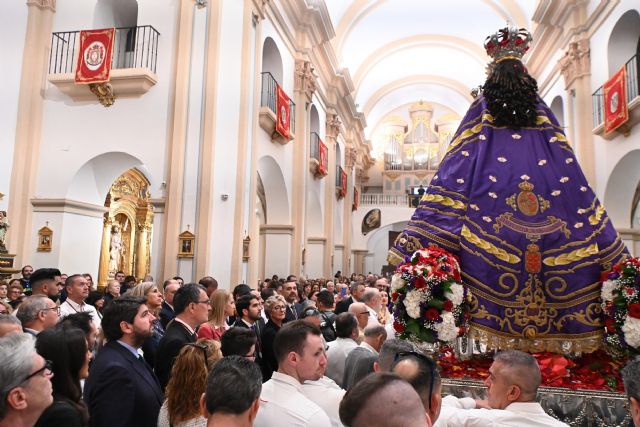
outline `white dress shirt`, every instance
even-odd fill
[[[327,364],[325,372],[325,375],[333,380],[340,386],[342,385],[346,358],[351,351],[359,345],[352,338],[337,338],[337,339],[327,344],[328,348],[327,353]]]
[[[260,399],[260,406],[253,427],[331,427],[331,421],[322,408],[301,393],[302,386],[294,377],[278,372],[274,372],[272,378],[263,384]]]
[[[97,311],[94,306],[84,303],[78,304],[73,301],[68,297],[60,306],[60,318],[63,318],[71,314],[82,312],[86,312],[90,314],[92,318],[93,322],[97,329],[101,329],[101,319]]]
[[[552,417],[545,412],[539,403],[535,402],[516,402],[512,403],[502,410],[498,409],[461,409],[460,405],[457,409],[454,396],[452,400],[448,395],[443,401],[442,409],[453,406],[453,411],[446,410],[445,414],[441,414],[438,420],[438,426],[459,427],[459,426],[478,427],[568,427],[568,425]]]
[[[368,306],[366,306],[367,310],[369,313],[368,323],[367,326],[377,325],[381,324],[380,323],[378,319],[378,313],[372,308]]]
[[[343,427],[339,415],[339,405],[346,391],[341,388],[330,378],[325,376],[316,381],[305,381],[301,391],[308,399],[314,402],[323,409],[326,414],[330,419],[332,427]]]

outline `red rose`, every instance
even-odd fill
[[[405,325],[397,321],[394,321],[393,326],[395,331],[399,333],[400,333],[404,332],[405,328]]]
[[[607,332],[610,333],[614,333],[615,331],[615,323],[613,319],[609,318],[607,318],[606,320],[605,318],[604,324]]]
[[[460,326],[459,329],[458,335],[462,335],[466,332],[466,328],[464,326]]]
[[[443,305],[444,310],[451,312],[453,308],[453,304],[452,301],[448,300],[444,302]]]
[[[634,289],[632,288],[626,288],[626,291],[627,295],[632,295],[634,293]]]
[[[425,318],[431,321],[436,321],[440,316],[440,312],[435,308],[430,308],[426,311],[425,316]]]
[[[395,302],[397,299],[399,295],[397,292],[394,292],[391,294],[392,302]]]
[[[453,277],[455,281],[459,283],[461,280],[460,272],[456,269],[454,269],[453,273]]]
[[[640,319],[640,303],[632,303],[634,304],[629,304],[628,309],[628,315],[632,317]]]
[[[603,282],[608,280],[609,271],[605,271],[607,272],[602,272],[600,276],[600,281]]]
[[[426,282],[423,276],[421,275],[419,275],[416,279],[414,283],[414,287],[417,289],[425,288],[426,286]]]

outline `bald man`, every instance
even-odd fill
[[[346,393],[340,405],[339,412],[341,421],[345,426],[354,427],[430,427],[431,423],[423,408],[420,397],[411,385],[393,373],[377,373],[367,376]]]
[[[417,352],[411,351],[406,351],[397,353],[396,360],[391,367],[391,371],[407,381],[416,391],[420,397],[424,407],[425,411],[434,425],[438,419],[440,412],[442,400],[441,395],[441,380],[437,366],[433,360],[427,356]]]
[[[361,302],[353,302],[348,308],[348,312],[354,315],[358,323],[359,332],[358,337],[356,341],[360,344],[364,338],[364,330],[367,326],[369,321],[369,312],[366,305]]]

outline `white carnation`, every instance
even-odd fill
[[[464,289],[462,285],[455,283],[451,284],[451,290],[445,293],[445,297],[450,300],[451,300],[454,306],[458,306],[463,303],[464,293]]]
[[[636,349],[640,347],[640,319],[636,319],[628,315],[622,327],[622,330],[624,334],[625,341],[632,347],[636,348]]]
[[[420,319],[420,303],[425,299],[426,295],[422,292],[418,290],[412,290],[407,293],[403,303],[406,309],[407,315],[415,319]]]
[[[393,275],[391,283],[391,290],[395,292],[403,287],[405,283],[400,273],[397,273]]]
[[[604,282],[603,281],[601,295],[603,301],[607,302],[608,301],[613,301],[614,296],[613,293],[617,288],[617,287],[616,283],[610,280],[608,280]]]
[[[441,341],[450,342],[456,339],[458,335],[458,328],[455,324],[455,318],[451,312],[444,312],[441,316],[443,322],[434,324],[435,329],[438,334],[438,337]]]

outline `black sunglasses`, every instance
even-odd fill
[[[207,352],[208,348],[208,346],[204,344],[196,343],[188,343],[185,345],[190,346],[196,348],[201,349],[204,358],[205,364],[207,371],[209,371],[208,356]]]
[[[431,403],[435,379],[435,375],[437,371],[436,365],[433,359],[419,352],[413,351],[403,351],[396,354],[394,358],[394,364],[399,361],[405,358],[414,357],[422,361],[429,366],[429,396],[428,400],[429,404],[429,409],[431,409]]]

